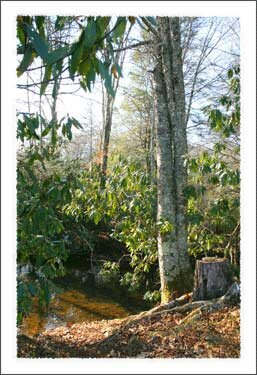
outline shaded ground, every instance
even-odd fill
[[[132,322],[126,327],[122,328],[123,319],[103,320],[63,326],[52,330],[47,331],[33,339],[23,335],[18,337],[18,357],[41,358],[45,357],[56,358],[72,357],[83,358],[183,358],[187,357],[194,358],[236,358],[240,356],[240,316],[239,307],[224,307],[217,311],[203,312],[194,319],[185,319],[187,314],[163,312],[157,316],[150,316],[137,322]]]

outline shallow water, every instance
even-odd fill
[[[122,318],[132,314],[127,309],[116,302],[102,296],[91,296],[86,293],[76,290],[68,290],[52,297],[48,310],[45,314],[41,315],[34,310],[28,317],[24,318],[23,322],[18,331],[19,334],[24,334],[30,337],[39,334],[44,331],[63,325],[68,325],[81,322],[107,319]]]

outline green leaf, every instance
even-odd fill
[[[42,27],[43,26],[45,21],[45,17],[43,16],[35,16],[35,20],[38,30],[40,31]]]
[[[98,65],[100,74],[104,81],[105,86],[109,94],[113,97],[115,96],[115,95],[112,84],[111,75],[110,75],[108,70],[104,64],[99,60],[98,61]]]
[[[99,36],[100,38],[103,37],[104,34],[107,27],[108,26],[111,19],[111,17],[105,17],[99,16],[98,18],[97,16],[96,24],[97,28],[99,31]]]
[[[42,96],[44,93],[51,77],[52,69],[52,65],[47,65],[45,69],[45,73],[44,76],[43,81],[40,88],[40,95]]]
[[[85,82],[81,80],[80,81],[80,86],[83,87],[81,88],[85,90],[86,93],[88,88]]]
[[[25,122],[25,123],[31,134],[35,135],[35,129],[38,128],[39,124],[37,116],[36,118],[31,118],[27,116],[24,116]]]
[[[72,121],[69,117],[66,124],[66,131],[67,137],[70,141],[72,138],[72,134],[71,129],[72,125]]]
[[[55,128],[55,126],[52,126],[51,138],[51,142],[53,146],[55,146],[57,142],[57,132]]]
[[[65,47],[61,47],[49,53],[46,60],[48,64],[52,64],[58,62],[56,61],[62,60],[67,56],[68,56],[70,48],[69,46],[63,46]]]
[[[73,53],[70,62],[70,70],[73,75],[77,70],[79,64],[82,57],[84,47],[83,42],[84,41],[79,41],[81,42],[76,43],[74,52]]]
[[[51,130],[51,126],[47,126],[43,131],[41,135],[43,137],[47,135],[50,131]]]
[[[58,30],[62,29],[64,27],[67,17],[65,16],[57,16],[57,18],[55,24],[55,29]]]
[[[93,219],[96,226],[100,221],[101,219],[101,215],[97,210],[94,214]]]
[[[57,97],[57,92],[59,84],[57,80],[55,80],[52,92],[52,97],[55,98]]]
[[[117,38],[121,38],[123,35],[125,31],[126,27],[126,17],[118,17],[118,18],[114,27],[113,36],[114,40],[117,41]]]
[[[72,122],[74,126],[78,129],[83,129],[83,127],[78,120],[77,120],[73,117],[71,117]]]
[[[94,44],[96,40],[97,36],[96,28],[96,24],[94,20],[90,20],[87,25],[84,31],[83,37],[84,39],[83,41],[85,48],[91,48]]]
[[[30,43],[27,47],[22,60],[18,68],[17,69],[17,76],[19,77],[26,71],[28,67],[33,61],[33,49],[31,44]]]
[[[17,28],[17,36],[20,41],[21,44],[24,45],[25,45],[25,35],[22,24],[20,23],[18,23]]]
[[[89,59],[84,59],[80,64],[78,69],[79,73],[83,76],[87,76],[87,74],[90,70],[90,63]]]
[[[227,75],[229,80],[230,79],[233,77],[233,69],[229,69]]]
[[[48,54],[48,43],[44,40],[42,39],[40,35],[27,24],[26,25],[27,32],[34,47],[37,53],[43,60],[47,60]]]
[[[36,288],[34,283],[30,282],[29,284],[28,282],[28,287],[30,294],[34,297],[36,294],[37,293]]]

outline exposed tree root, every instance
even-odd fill
[[[108,339],[110,340],[130,325],[134,324],[146,319],[150,320],[154,317],[160,316],[163,314],[190,314],[184,318],[183,322],[187,324],[190,320],[199,318],[203,312],[208,312],[218,310],[222,308],[227,305],[239,303],[240,299],[240,288],[238,283],[234,282],[228,290],[222,297],[211,300],[204,300],[200,301],[188,302],[192,295],[192,293],[184,295],[166,304],[160,305],[148,311],[142,312],[140,314],[134,315],[124,319],[120,327],[111,334]]]

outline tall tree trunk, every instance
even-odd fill
[[[183,71],[182,54],[180,35],[179,17],[174,17],[169,19],[170,28],[173,51],[172,55],[173,59],[173,76],[170,78],[173,78],[174,103],[175,121],[173,126],[174,130],[174,170],[176,186],[176,213],[177,235],[178,250],[180,255],[180,261],[184,270],[190,270],[190,266],[188,253],[187,234],[186,212],[187,208],[184,192],[187,185],[187,169],[185,165],[185,157],[188,151],[187,146],[186,121],[185,96]],[[185,277],[185,288],[189,287],[193,278],[189,278],[189,272],[186,272]]]
[[[150,144],[149,148],[150,158],[150,175],[151,185],[154,185],[155,183],[155,174],[156,170],[155,157],[155,152],[156,126],[156,113],[155,104],[153,100],[153,106],[152,115],[150,123]]]
[[[173,185],[172,171],[171,144],[170,125],[167,101],[166,87],[162,70],[161,57],[155,66],[154,73],[158,122],[157,129],[157,192],[158,203],[157,218],[158,222],[168,221],[173,227],[169,233],[164,233],[160,230],[158,234],[158,254],[160,275],[161,287],[161,295],[162,303],[169,301],[174,288],[179,271],[179,260],[176,241],[175,224],[175,211],[172,185]]]
[[[170,138],[169,145],[166,141],[167,150],[166,151],[158,149],[157,153],[163,152],[165,156],[170,158],[169,166],[164,166],[165,172],[160,169],[158,173],[158,194],[160,189],[168,190],[171,197],[173,214],[174,230],[172,247],[170,244],[170,253],[166,261],[171,264],[173,262],[172,258],[176,260],[170,269],[173,275],[169,276],[168,291],[162,287],[162,302],[166,302],[175,290],[181,293],[188,291],[192,288],[193,276],[191,270],[188,253],[187,244],[186,209],[186,203],[183,192],[187,182],[187,173],[184,163],[184,156],[187,152],[187,145],[185,115],[185,98],[183,78],[183,68],[182,64],[179,27],[179,20],[177,17],[170,19],[167,17],[158,17],[159,31],[159,38],[157,41],[157,62],[155,70],[155,75],[157,102],[158,121],[157,130],[157,135],[158,145],[162,144],[161,149],[164,147],[162,140],[164,129],[168,124],[169,130],[165,130],[166,134],[165,136]],[[159,113],[165,109],[160,107],[160,101],[166,101],[166,115]],[[166,204],[164,199],[163,202],[159,201],[158,207],[158,211],[162,210],[162,204]],[[158,70],[162,70],[162,82],[160,77],[160,73],[157,74]],[[167,172],[169,175],[169,179],[166,177],[162,178]],[[163,274],[161,268],[162,264],[160,262],[160,273]],[[158,247],[162,247],[162,243],[158,242]],[[160,255],[164,250],[158,249]],[[164,86],[160,90],[160,82]],[[174,247],[176,250],[176,255],[174,258]],[[157,163],[158,170],[161,165]],[[166,189],[162,188],[165,183]]]

